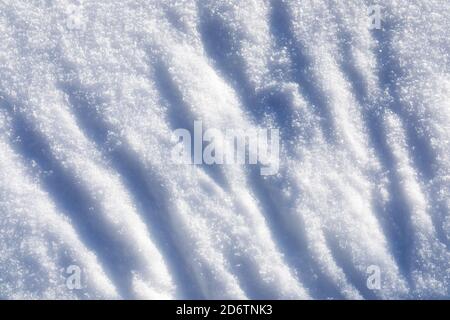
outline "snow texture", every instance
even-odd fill
[[[368,9],[373,1],[251,0],[91,0],[0,0],[0,299],[328,299],[448,299],[450,295],[450,6],[449,0],[390,0],[381,2],[382,29],[368,27]],[[177,127],[191,130],[195,120],[201,120],[206,128],[280,128],[281,143],[280,168],[277,175],[261,176],[257,165],[178,165],[166,160],[174,143],[172,133]],[[67,267],[80,266],[82,289],[67,286]],[[371,265],[380,269],[381,286],[376,290],[367,285]]]

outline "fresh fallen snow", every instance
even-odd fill
[[[228,0],[80,1],[0,0],[0,298],[126,298],[175,299],[179,298],[290,299],[346,298],[351,299],[450,298],[450,1],[393,0],[382,2],[382,30],[369,30],[366,11],[373,1]],[[191,129],[195,120],[201,120],[206,128],[280,128],[281,137],[280,169],[278,175],[264,177],[252,166],[177,165],[169,162],[173,131],[178,128]],[[82,289],[72,291],[67,285],[67,267],[73,265],[81,267]],[[370,265],[380,269],[381,288],[373,290],[366,285]]]

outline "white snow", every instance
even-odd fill
[[[382,30],[369,30],[367,9],[373,1],[225,0],[129,0],[119,1],[97,0],[0,0],[0,298],[113,299],[173,299],[188,298],[227,299],[346,299],[450,298],[450,1],[391,0],[382,2]],[[257,166],[245,165],[179,165],[170,161],[174,129],[192,129],[196,120],[217,130],[280,128],[281,149],[279,174],[262,177]],[[73,264],[81,268],[82,289],[68,288],[66,269]],[[374,290],[367,286],[368,267],[379,266],[382,287]]]

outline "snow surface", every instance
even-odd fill
[[[394,0],[382,2],[382,30],[369,30],[366,11],[373,1],[251,0],[126,0],[120,1],[0,0],[0,298],[18,299],[29,298],[148,298],[315,299],[336,298],[355,299],[450,298],[450,2],[446,0]],[[172,133],[177,128],[191,128],[195,119],[212,129],[280,127],[282,149],[279,174],[263,177],[254,166],[176,165],[166,160],[173,144]],[[71,265],[81,266],[83,289],[71,290],[66,286],[66,268]],[[381,272],[381,289],[372,291],[366,284],[368,266],[378,266]]]

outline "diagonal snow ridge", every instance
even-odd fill
[[[382,30],[369,30],[367,16],[371,1],[226,0],[85,1],[22,1],[0,0],[0,299],[349,299],[450,298],[450,270],[450,3],[446,1],[392,0],[382,4]],[[261,176],[257,165],[179,165],[170,161],[174,129],[183,128],[191,130],[198,119],[207,130],[279,128],[281,137],[280,168],[276,175]],[[75,289],[69,284],[71,265],[80,269],[81,285]],[[380,273],[380,286],[373,289],[368,281],[374,266]]]

